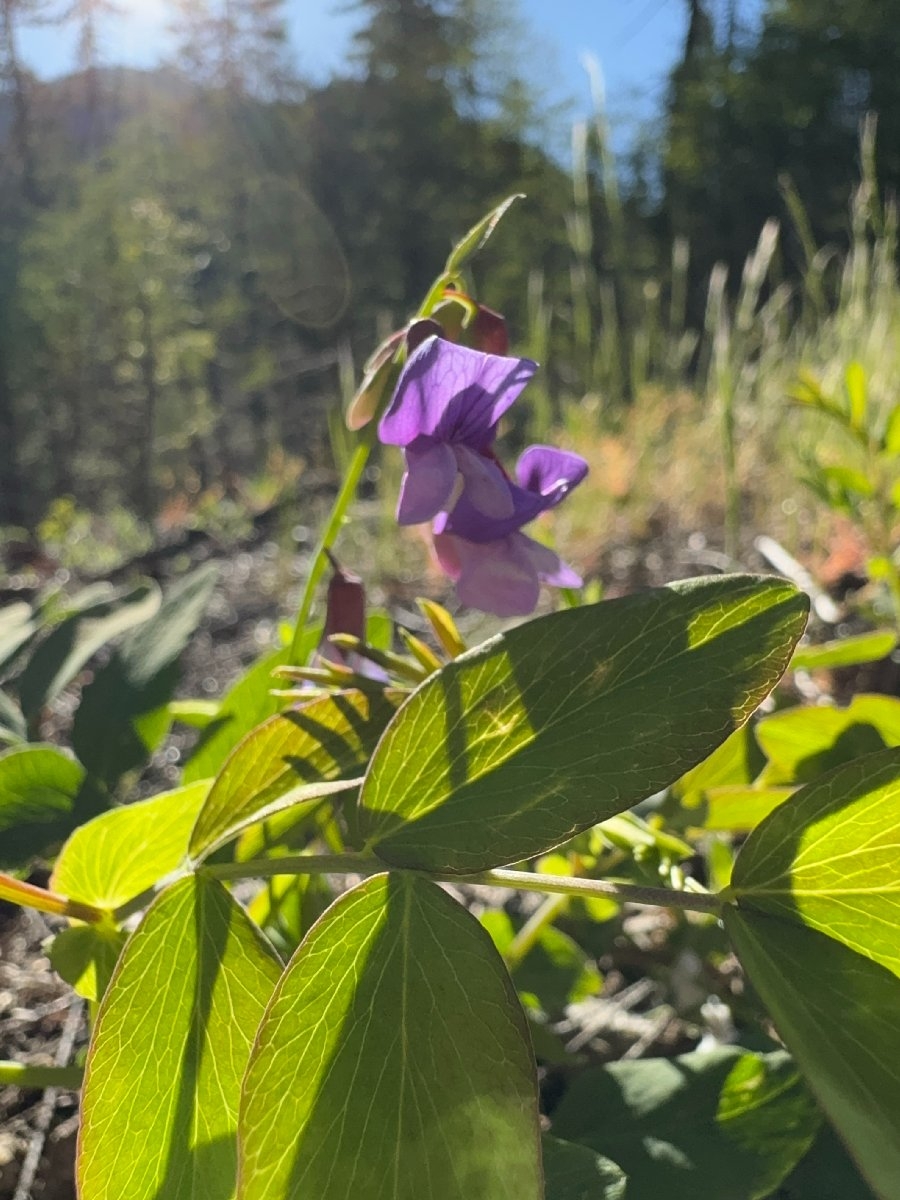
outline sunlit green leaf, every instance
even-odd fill
[[[586,1071],[575,1079],[554,1114],[553,1132],[614,1158],[628,1177],[627,1200],[696,1200],[697,1196],[718,1200],[761,1200],[769,1195],[810,1146],[821,1118],[794,1065],[785,1054],[757,1055],[730,1048],[682,1055],[677,1058],[620,1062]]]
[[[398,700],[379,692],[363,692],[351,690],[309,701],[272,718],[245,737],[222,768],[199,815],[190,843],[191,854],[198,857],[246,827],[257,815],[269,815],[271,805],[301,785],[338,780],[343,777],[360,775],[387,723],[395,711]]]
[[[900,455],[900,405],[896,405],[892,410],[887,420],[883,440],[883,447],[890,455]]]
[[[828,489],[832,499],[848,507],[852,506],[858,498],[870,498],[874,493],[874,485],[865,472],[845,465],[829,465],[819,467],[820,474]]]
[[[627,1183],[626,1176],[616,1164],[587,1147],[564,1141],[546,1134],[542,1138],[543,1163],[545,1178],[545,1200],[625,1200]]]
[[[185,768],[183,779],[187,782],[216,775],[232,750],[247,733],[284,707],[284,700],[271,694],[278,684],[271,674],[276,668],[288,662],[290,655],[287,646],[271,653],[253,664],[226,693],[220,704],[216,720],[207,727]],[[300,649],[304,658],[320,636],[317,628],[310,632],[309,645]]]
[[[701,824],[704,829],[714,832],[747,832],[753,829],[778,806],[782,804],[794,794],[794,789],[789,787],[720,787],[707,791],[705,810]]]
[[[78,805],[85,777],[82,765],[52,746],[31,745],[12,748],[0,757],[0,868],[12,868],[22,865],[34,856],[64,839],[77,824],[81,814]]]
[[[673,786],[673,790],[686,808],[695,808],[701,804],[711,788],[749,784],[761,770],[765,761],[758,748],[750,724],[745,724],[729,737],[700,764],[685,774]]]
[[[448,872],[473,872],[534,856],[665,787],[703,759],[746,719],[778,680],[805,625],[808,601],[794,586],[775,579],[737,576],[695,580],[621,599],[555,613],[501,635],[455,660],[419,688],[394,718],[373,756],[360,796],[360,828],[369,848],[393,864]]]
[[[69,838],[58,857],[50,884],[62,894],[84,900],[106,909],[114,909],[153,885],[179,867],[186,860],[189,837],[198,813],[208,793],[211,781],[206,780],[157,795],[151,799],[112,809],[78,828]]]
[[[900,975],[900,855],[900,749],[889,749],[850,763],[797,791],[791,799],[779,807],[753,832],[736,859],[731,886],[744,911],[750,908],[815,928]]]
[[[756,725],[756,737],[769,762],[765,768],[764,781],[768,786],[813,780],[827,770],[887,746],[900,745],[900,698],[875,695],[856,695],[847,707],[811,706],[788,709],[765,718]]]
[[[478,923],[441,889],[420,877],[381,875],[346,894],[319,921],[301,945],[281,981],[261,1027],[245,1081],[241,1118],[240,1200],[302,1199],[343,1200],[356,1196],[374,1200],[541,1200],[536,1084],[524,1018],[501,960]]]
[[[25,719],[20,709],[4,691],[0,690],[0,743],[6,743],[13,744],[26,740],[27,730]]]
[[[49,951],[51,966],[73,989],[77,994],[94,1003],[102,998],[128,936],[125,932],[110,925],[75,925],[60,931],[52,941]]]
[[[220,716],[221,704],[217,701],[210,701],[198,699],[170,701],[167,707],[168,713],[172,720],[195,728],[204,729]]]
[[[36,649],[18,678],[16,684],[23,711],[30,719],[51,702],[78,673],[98,649],[111,640],[149,619],[160,607],[160,591],[158,585],[151,581],[145,581],[124,595],[112,595],[73,613],[57,624]]]
[[[129,941],[102,1002],[87,1061],[78,1167],[79,1197],[84,1200],[228,1200],[235,1193],[237,1112],[240,1084],[253,1038],[280,971],[278,962],[244,912],[218,883],[195,875],[181,881],[159,896]]]
[[[35,633],[38,627],[31,606],[24,602],[15,602],[0,609],[0,672],[12,662],[18,652]]]
[[[900,980],[887,969],[815,930],[744,907],[726,906],[722,916],[745,970],[773,1017],[777,1028],[857,1162],[882,1200],[900,1196],[900,1023]]]
[[[470,257],[483,247],[504,215],[517,200],[523,198],[521,194],[510,196],[478,222],[467,233],[454,247],[445,265],[445,274],[450,276],[458,274]]]
[[[865,429],[867,412],[867,379],[865,369],[859,361],[853,361],[847,366],[844,379],[849,405],[850,421],[854,428],[861,431]]]
[[[844,667],[878,661],[890,654],[897,644],[899,636],[892,630],[879,630],[857,636],[834,640],[814,645],[801,646],[796,650],[791,662],[791,668],[810,670]]]

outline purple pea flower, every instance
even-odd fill
[[[516,468],[517,484],[509,483],[515,511],[509,518],[484,518],[471,507],[464,492],[451,512],[440,513],[434,523],[434,545],[440,564],[455,584],[461,602],[504,617],[530,614],[536,606],[541,582],[560,587],[579,587],[582,578],[552,550],[522,533],[521,528],[540,513],[556,506],[587,475],[588,465],[580,456],[545,446],[531,446],[521,455]]]
[[[587,474],[587,463],[580,456],[545,446],[530,446],[518,460],[515,482],[509,478],[492,451],[498,422],[536,371],[533,361],[485,354],[431,336],[412,353],[401,375],[395,394],[378,430],[381,441],[404,447],[407,465],[396,514],[401,525],[433,520],[434,546],[441,567],[454,582],[461,602],[501,616],[528,615],[536,607],[541,582],[564,587],[580,586],[581,578],[551,550],[523,534],[522,528],[542,512],[556,506]]]
[[[532,360],[481,353],[432,335],[411,354],[400,377],[394,397],[379,426],[380,441],[401,447],[405,450],[406,469],[399,496],[397,518],[402,525],[423,523],[450,509],[463,493],[475,512],[494,519],[507,519],[515,515],[514,501],[507,478],[491,452],[498,422],[537,370]]]

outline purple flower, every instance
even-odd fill
[[[587,474],[588,465],[580,456],[544,446],[531,446],[522,454],[516,466],[517,484],[508,483],[515,508],[511,517],[496,519],[483,517],[468,503],[465,491],[450,514],[443,511],[434,522],[434,544],[441,567],[455,581],[457,594],[462,603],[502,616],[528,615],[537,604],[541,582],[562,587],[579,587],[582,581],[579,575],[551,550],[519,531],[541,512],[556,506]]]
[[[579,587],[582,582],[581,577],[553,551],[519,531],[492,542],[472,542],[462,537],[446,533],[435,533],[434,538],[435,551],[442,569],[455,582],[458,599],[464,604],[503,617],[524,616],[534,611],[538,601],[541,582],[561,587]]]
[[[518,460],[515,482],[507,475],[492,450],[499,420],[537,370],[533,361],[485,354],[431,336],[414,351],[402,372],[395,395],[378,429],[382,442],[404,447],[407,465],[396,514],[401,525],[433,520],[434,545],[441,567],[454,582],[461,602],[501,616],[528,615],[537,604],[541,582],[564,587],[580,586],[581,578],[551,550],[523,534],[521,529],[541,513],[555,506],[587,475],[587,463],[580,456],[546,446],[530,446]]]
[[[452,510],[444,510],[436,516],[434,532],[455,534],[476,543],[495,541],[519,530],[543,512],[558,505],[567,494],[585,478],[589,466],[581,456],[551,447],[536,445],[526,449],[519,459],[516,468],[516,484],[507,479],[506,484],[512,503],[512,511],[504,515],[491,516],[478,511],[472,502],[467,489],[463,490]]]
[[[401,524],[419,524],[453,508],[455,501],[463,494],[476,513],[495,519],[508,519],[515,514],[514,498],[507,478],[491,452],[498,422],[534,374],[537,365],[530,360],[481,353],[434,336],[425,340],[408,358],[391,403],[379,426],[380,441],[405,448],[406,466],[398,503],[397,518]]]

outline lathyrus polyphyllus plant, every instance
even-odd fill
[[[794,1191],[792,1178],[823,1123],[805,1078],[881,1200],[900,1197],[900,958],[897,951],[900,749],[884,749],[767,801],[768,817],[749,829],[726,886],[712,893],[683,869],[709,842],[691,829],[699,803],[676,832],[627,812],[635,804],[704,774],[731,779],[752,716],[786,669],[807,621],[808,599],[787,581],[743,575],[699,579],[532,619],[467,651],[448,613],[425,601],[435,649],[406,635],[407,657],[394,653],[383,616],[364,624],[362,582],[338,568],[328,593],[327,640],[306,614],[375,439],[375,421],[362,433],[312,567],[292,642],[234,685],[177,790],[115,808],[76,830],[61,850],[48,890],[0,876],[0,896],[70,919],[51,950],[53,964],[93,1008],[78,1157],[79,1200],[599,1200],[771,1200],[790,1175],[789,1195],[821,1200],[828,1191]],[[622,1063],[586,1071],[551,1039],[517,966],[539,943],[565,972],[554,918],[576,899],[700,912],[705,946],[719,919],[796,1059],[728,1047],[666,1063]],[[564,496],[585,471],[577,456],[532,447],[510,480],[492,454],[497,421],[534,369],[528,361],[450,348],[439,340],[393,347],[368,401],[394,396],[380,426],[408,452],[402,511],[432,521],[439,546],[462,547],[458,582],[477,600],[508,610],[534,603],[537,576],[564,570],[537,556],[521,526]],[[510,940],[458,900],[460,885],[552,894]],[[554,1137],[542,1136],[532,1030],[579,1080],[552,1114]],[[0,804],[37,805],[62,793],[43,756],[1,778]],[[463,240],[417,315],[430,319],[502,208]],[[270,707],[273,670],[317,686]],[[234,880],[271,880],[244,908],[229,888]],[[27,1078],[28,1068],[0,1062],[0,1083]],[[158,655],[156,628],[131,657]],[[681,921],[677,937],[687,945],[698,927]],[[388,674],[385,685],[362,672],[367,662]],[[184,613],[170,606],[166,620],[178,629]]]
[[[513,482],[493,451],[499,421],[535,373],[538,365],[528,359],[494,355],[455,344],[433,335],[415,349],[402,370],[393,398],[378,427],[381,442],[404,448],[406,463],[396,515],[401,525],[433,521],[434,544],[440,564],[455,582],[461,602],[501,616],[528,615],[537,605],[540,581],[564,587],[579,587],[582,579],[552,551],[520,531],[541,513],[555,506],[586,476],[588,465],[582,457],[546,446],[532,446],[520,457]]]

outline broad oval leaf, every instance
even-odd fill
[[[628,1176],[628,1200],[695,1200],[699,1196],[725,1200],[761,1200],[769,1195],[809,1149],[822,1118],[790,1057],[781,1052],[762,1056],[731,1047],[713,1051],[689,1053],[676,1058],[623,1061],[586,1071],[575,1079],[554,1114],[553,1131],[559,1136],[612,1156]]]
[[[887,969],[812,928],[727,904],[723,911],[724,924],[749,977],[775,1021],[778,1031],[800,1066],[826,1112],[879,1197],[890,1200],[900,1196],[900,1027],[896,1018],[900,1007],[900,980]]]
[[[207,795],[211,781],[206,780],[157,795],[150,799],[112,809],[75,830],[63,847],[53,871],[51,886],[64,895],[86,901],[106,909],[115,909],[164,878],[181,865],[187,857],[188,842],[197,814]]]
[[[565,1141],[545,1134],[542,1139],[543,1165],[545,1180],[545,1200],[625,1200],[627,1179],[619,1167],[609,1159],[599,1155],[588,1147]]]
[[[539,1200],[542,1195],[535,1073],[524,1018],[500,958],[476,920],[437,886],[421,878],[389,874],[373,877],[340,899],[315,925],[291,961],[262,1023],[246,1077],[240,1124],[240,1200],[345,1200],[356,1196],[374,1200]]]
[[[81,1200],[228,1200],[235,1192],[237,1112],[241,1079],[257,1027],[281,970],[274,953],[241,909],[220,884],[199,874],[178,882],[159,897],[129,941],[102,1003],[87,1060],[77,1172]]]
[[[900,749],[891,749],[853,761],[800,789],[757,827],[740,851],[733,870],[731,890],[744,911],[754,909],[814,928],[900,975],[900,859],[897,852],[900,835]]]
[[[312,700],[269,719],[240,742],[214,783],[191,836],[190,853],[197,859],[243,830],[255,817],[270,814],[272,804],[301,785],[330,781],[361,774],[382,733],[396,709],[399,698],[387,693],[350,690]]]
[[[64,838],[78,822],[78,802],[85,778],[84,768],[75,760],[50,746],[30,745],[11,749],[0,757],[0,868],[15,868]]]
[[[360,829],[369,849],[392,864],[450,873],[475,872],[540,854],[668,785],[701,761],[751,714],[781,676],[805,625],[809,601],[792,585],[776,579],[736,576],[691,580],[630,597],[561,612],[522,625],[461,656],[423,684],[397,714],[373,756],[360,796]]]

